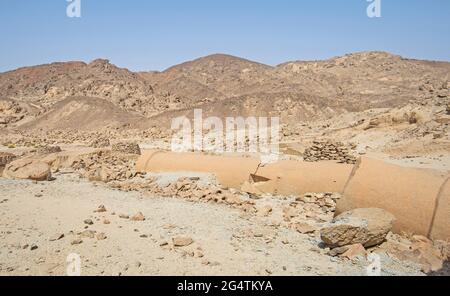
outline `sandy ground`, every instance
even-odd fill
[[[88,182],[70,174],[55,174],[56,181],[38,183],[0,179],[0,275],[66,275],[67,256],[73,253],[81,256],[81,271],[83,275],[366,275],[366,269],[369,263],[364,259],[349,260],[330,257],[319,247],[320,239],[274,225],[270,218],[243,215],[241,211],[222,205],[195,203],[174,199],[164,199],[136,193],[121,192]],[[421,275],[419,266],[396,260],[382,253],[382,275]],[[82,237],[82,243],[77,245],[70,244],[86,229],[105,234],[107,238],[103,240]],[[186,247],[174,247],[171,239],[178,236],[193,238],[194,243]],[[141,211],[147,220],[140,222],[119,218],[120,213],[132,216]],[[93,213],[101,204],[108,208],[106,213]],[[83,222],[90,218],[94,224],[89,226]],[[111,224],[102,223],[106,218]],[[63,238],[52,242],[62,234]]]

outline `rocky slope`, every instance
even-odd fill
[[[304,62],[306,61],[290,62],[273,67],[231,56],[218,54],[209,56],[175,66],[161,72],[134,73],[126,69],[121,69],[104,60],[96,60],[88,64],[81,62],[57,63],[20,69],[0,74],[0,97],[15,102],[26,103],[39,109],[41,114],[47,112],[57,103],[71,96],[100,98],[109,101],[121,109],[148,117],[178,110],[186,110],[198,106],[217,115],[249,114],[256,115],[262,114],[279,115],[287,122],[305,121],[322,117],[329,117],[352,111],[362,111],[373,108],[391,108],[403,106],[411,101],[422,102],[434,100],[436,104],[448,104],[449,96],[450,63],[409,60],[383,52],[366,52],[320,61]],[[20,120],[2,121],[2,125],[14,123]]]

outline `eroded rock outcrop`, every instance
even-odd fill
[[[46,181],[51,179],[51,170],[50,166],[46,163],[41,161],[30,159],[19,159],[8,164],[5,168],[3,173],[3,177],[11,179],[27,179],[37,181]]]

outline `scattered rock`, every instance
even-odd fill
[[[79,235],[84,238],[89,238],[93,239],[95,237],[95,233],[97,232],[90,230],[86,230],[82,232]]]
[[[93,219],[88,219],[84,220],[84,223],[87,225],[92,225],[95,223],[91,220]]]
[[[244,184],[240,187],[241,191],[246,193],[249,194],[250,198],[255,199],[260,199],[263,194],[263,191],[262,191],[258,188],[256,183],[244,182]]]
[[[56,241],[60,240],[66,236],[63,234],[57,234],[55,235],[48,240],[51,241]]]
[[[351,260],[353,260],[357,258],[358,257],[365,257],[367,256],[367,252],[362,244],[357,244],[353,245],[350,245],[345,253],[342,254],[342,257],[345,257]]]
[[[268,216],[272,213],[273,209],[271,206],[267,205],[264,206],[258,209],[258,215],[263,217],[267,217]]]
[[[417,263],[422,266],[422,271],[425,273],[437,272],[443,268],[446,257],[442,252],[440,243],[436,244],[424,237],[418,236],[414,236],[411,241],[404,240],[402,242],[398,237],[390,236],[386,244],[383,244],[383,248],[390,254],[401,260],[409,261]]]
[[[38,248],[38,246],[36,244],[32,244],[30,248],[31,251],[37,250]]]
[[[450,260],[450,242],[440,241],[442,240],[438,240],[434,242],[434,246],[441,252],[441,257],[445,260]]]
[[[344,246],[342,247],[338,247],[331,250],[328,253],[329,256],[335,257],[343,254],[349,250],[350,246]]]
[[[297,223],[296,225],[295,223],[295,228],[299,233],[304,234],[308,234],[313,233],[318,230],[317,228],[309,224],[305,223]]]
[[[102,240],[106,240],[107,238],[106,234],[104,233],[100,233],[96,235],[97,240],[102,241]]]
[[[128,219],[131,217],[129,215],[123,214],[119,214],[119,218],[124,219]]]
[[[194,242],[192,238],[188,237],[176,237],[172,239],[174,247],[185,247],[190,245]]]
[[[321,230],[321,238],[329,247],[340,247],[348,245],[361,244],[365,247],[371,247],[381,244],[385,239],[387,235],[392,229],[395,218],[393,215],[382,209],[368,208],[370,209],[358,209],[344,213],[335,218],[330,225]]]
[[[72,241],[71,244],[72,245],[79,245],[83,243],[83,240],[79,239],[76,239]]]
[[[145,221],[145,216],[140,212],[138,213],[131,218],[132,221]]]
[[[93,211],[97,213],[102,213],[107,212],[107,210],[105,206],[104,205],[100,205],[97,210]]]

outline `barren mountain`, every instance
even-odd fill
[[[118,68],[107,61],[98,59],[88,64],[80,62],[57,63],[20,69],[0,74],[0,92],[3,97],[35,104],[40,106],[44,113],[56,103],[72,96],[96,97],[108,100],[124,110],[145,114],[149,110],[157,109],[153,94],[153,90],[149,83],[136,74],[125,69]]]
[[[69,97],[96,97],[107,101],[127,112],[135,113],[148,118],[157,116],[157,123],[167,126],[168,122],[159,119],[174,114],[184,114],[196,107],[201,107],[207,115],[227,116],[272,115],[280,116],[285,124],[328,118],[350,112],[358,112],[376,108],[399,108],[411,103],[444,106],[448,104],[449,96],[450,63],[411,60],[382,52],[364,52],[322,61],[302,61],[290,62],[273,67],[231,56],[216,54],[178,65],[161,72],[134,73],[117,67],[104,60],[96,60],[88,64],[81,62],[57,63],[20,69],[0,74],[0,95],[12,104],[22,104],[21,111],[32,117],[50,112],[60,102]],[[12,119],[10,114],[15,106],[0,108],[0,125],[20,124],[27,116],[18,116]],[[40,112],[23,112],[31,108]]]
[[[227,113],[232,109],[239,110],[243,115],[254,112],[274,111],[291,120],[308,120],[313,117],[340,114],[344,111],[361,111],[373,108],[400,107],[412,100],[416,101],[430,98],[434,96],[422,92],[424,85],[432,84],[434,89],[440,93],[442,97],[446,97],[448,89],[446,85],[450,74],[450,63],[438,63],[410,60],[382,52],[369,52],[349,55],[324,61],[302,62],[290,62],[274,67],[267,66],[229,56],[214,55],[173,67],[161,73],[142,74],[152,83],[156,91],[162,91],[182,97],[186,101],[202,104],[204,109],[221,110],[220,104]]]

